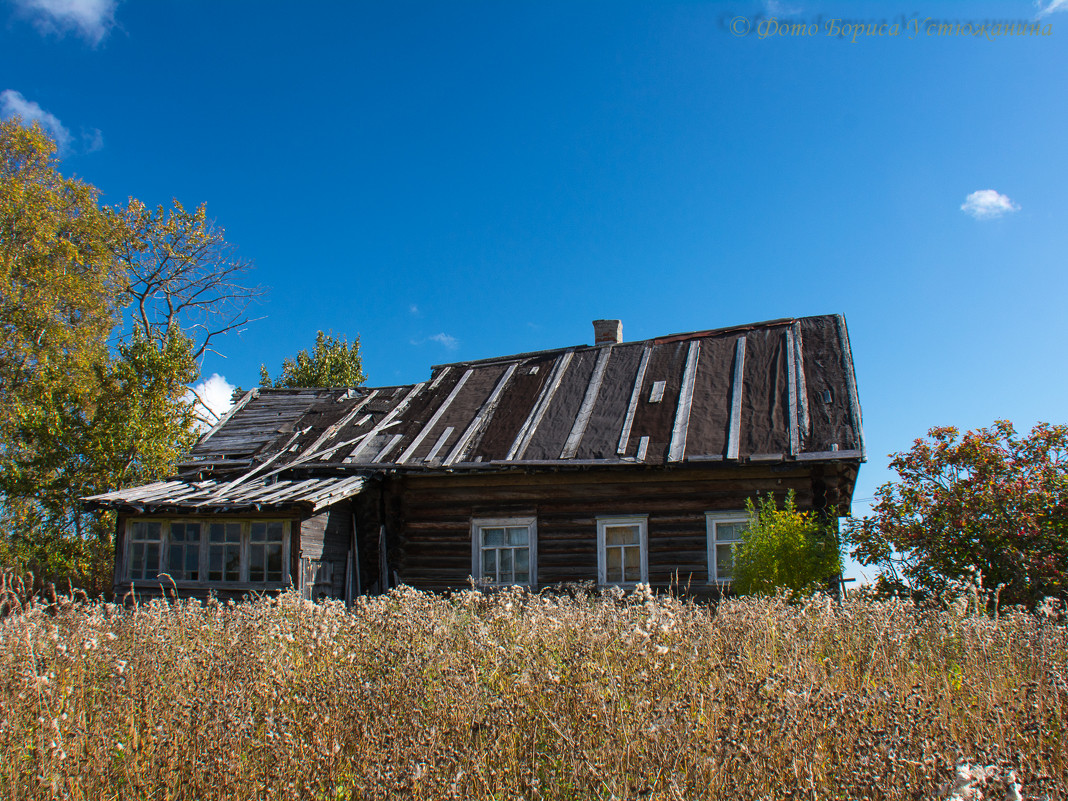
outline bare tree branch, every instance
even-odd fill
[[[149,338],[161,343],[175,327],[192,338],[194,358],[199,359],[208,352],[214,352],[213,341],[227,333],[237,330],[249,322],[248,307],[266,292],[260,287],[246,285],[241,278],[252,269],[252,262],[238,257],[236,247],[225,240],[223,230],[207,219],[204,205],[189,213],[176,199],[169,210],[161,206],[152,211],[132,198],[123,215],[128,234],[122,248],[121,259],[126,269],[124,292],[130,323]]]

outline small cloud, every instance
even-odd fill
[[[114,26],[117,0],[13,0],[19,14],[29,19],[42,34],[64,35],[69,32],[75,32],[95,47],[100,44]]]
[[[232,396],[236,386],[232,385],[222,376],[214,372],[210,377],[196,384],[187,395],[187,399],[195,404],[195,411],[200,421],[199,427],[203,432],[212,427],[232,406]]]
[[[443,332],[430,336],[428,339],[439,343],[449,350],[455,350],[458,346],[459,342],[457,338],[456,338]]]
[[[1051,14],[1063,11],[1068,11],[1068,0],[1051,0],[1043,8],[1043,4],[1040,0],[1035,3],[1035,7],[1039,9],[1036,15],[1036,19],[1040,19]]]
[[[83,148],[85,153],[92,153],[101,150],[104,145],[102,133],[99,129],[95,128],[88,132],[84,131],[82,133]]]
[[[411,304],[409,307],[409,312],[414,316],[419,316],[420,312],[419,307],[415,304]]]
[[[775,17],[784,16],[793,16],[799,14],[802,10],[798,7],[788,5],[780,0],[764,0],[764,10],[766,15]]]
[[[52,134],[58,145],[60,156],[69,152],[72,139],[71,133],[55,115],[45,110],[37,103],[26,99],[20,92],[10,89],[0,92],[0,117],[7,119],[17,116],[27,123],[37,121]]]
[[[978,220],[992,219],[1000,217],[1007,213],[1016,211],[1020,208],[1010,198],[991,189],[976,191],[968,195],[961,206],[961,210]]]

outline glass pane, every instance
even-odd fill
[[[171,522],[170,537],[172,542],[183,542],[185,539],[185,524],[181,523]]]
[[[499,561],[500,567],[499,571],[500,573],[499,580],[502,582],[509,582],[512,580],[513,568],[513,551],[509,549],[499,551],[500,555]]]
[[[482,578],[487,581],[496,582],[497,578],[497,550],[485,549],[482,553],[483,574]]]
[[[131,538],[135,541],[160,541],[162,533],[162,524],[158,522],[141,521],[134,524]]]
[[[283,524],[281,521],[267,522],[267,540],[273,542],[281,542],[283,538]]]
[[[144,561],[144,550],[145,546],[142,544],[132,544],[131,549],[131,565],[130,569],[132,578],[137,579],[143,577]]]
[[[267,581],[278,582],[282,581],[282,544],[272,544],[267,547]]]
[[[181,578],[183,567],[184,547],[179,544],[172,544],[169,550],[168,559],[168,571],[172,576],[172,578]]]
[[[716,575],[717,579],[726,580],[732,578],[733,566],[733,547],[730,545],[716,545]]]
[[[260,545],[249,547],[249,557],[250,561],[249,570],[249,581],[260,582],[264,580],[264,563],[265,559],[264,546]]]
[[[200,540],[201,523],[186,523],[185,526],[186,541],[193,542],[199,542]]]
[[[199,579],[199,549],[195,547],[187,547],[186,550],[185,578],[194,581]]]
[[[209,581],[222,581],[222,549],[218,547],[212,547],[209,556]]]
[[[154,578],[157,576],[160,562],[160,546],[156,543],[150,543],[145,546],[145,578]]]
[[[527,583],[529,580],[529,574],[526,572],[516,572],[515,579],[516,583]]]
[[[609,582],[618,582],[622,580],[622,549],[617,547],[606,548],[606,580]]]
[[[226,550],[225,581],[236,581],[240,580],[240,546],[227,545]]]
[[[723,542],[731,542],[740,540],[745,529],[745,524],[739,523],[718,523],[716,526],[716,540]]]
[[[640,556],[640,547],[636,546],[632,546],[624,549],[624,569],[625,581],[641,581]]]
[[[483,530],[483,544],[489,547],[503,545],[504,543],[504,529],[500,528],[487,528]]]
[[[209,534],[211,542],[223,542],[225,530],[225,525],[221,523],[211,523],[209,527]]]
[[[629,525],[625,526],[605,526],[605,540],[607,545],[620,545],[637,544],[639,541],[639,527],[635,525]]]
[[[518,571],[527,571],[529,566],[529,550],[525,548],[519,548],[514,551],[514,559],[515,569]]]
[[[226,541],[233,543],[240,543],[241,537],[241,523],[226,523]]]
[[[511,527],[507,529],[507,543],[513,545],[524,545],[528,544],[529,533],[527,527]]]
[[[251,524],[250,537],[251,541],[256,542],[263,542],[266,538],[267,528],[267,524],[255,522]]]

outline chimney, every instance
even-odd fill
[[[607,319],[607,320],[593,320],[595,340],[595,345],[612,344],[617,344],[622,342],[622,325],[620,320]]]

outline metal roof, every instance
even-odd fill
[[[837,314],[674,335],[638,342],[575,347],[435,366],[428,382],[383,388],[265,389],[249,391],[217,426],[202,437],[180,468],[184,477],[218,476],[234,470],[266,482],[285,475],[322,473],[367,474],[380,470],[421,471],[600,465],[666,465],[687,463],[840,460],[863,461],[865,455],[859,402],[845,320]],[[91,498],[97,505],[123,505],[131,490]],[[194,485],[188,479],[173,486],[176,493]],[[165,495],[174,482],[156,484]]]

